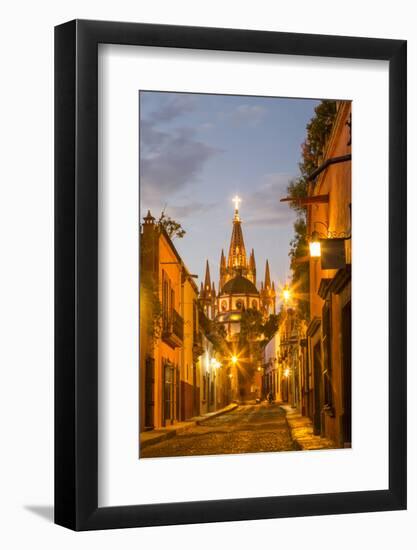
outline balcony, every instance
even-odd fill
[[[195,359],[196,359],[201,355],[204,353],[202,334],[197,332],[194,332],[193,337],[193,354]]]
[[[174,348],[181,347],[183,343],[184,331],[184,325],[183,318],[173,309],[169,312],[164,312],[163,316],[162,331],[162,338],[170,347]]]

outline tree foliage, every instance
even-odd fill
[[[287,190],[289,194],[292,198],[306,198],[308,191],[308,178],[315,169],[322,163],[323,151],[332,128],[336,113],[336,101],[324,100],[315,108],[315,114],[306,127],[307,134],[304,142],[301,147],[301,161],[299,164],[300,175],[289,183]],[[305,214],[306,207],[295,203],[291,203],[291,207],[299,214]]]
[[[278,329],[279,321],[279,315],[269,315],[265,321],[262,314],[258,309],[248,308],[242,312],[240,326],[240,337],[242,344],[249,341],[249,342],[260,341],[263,347],[272,337]]]
[[[242,312],[240,324],[239,345],[241,355],[250,359],[242,363],[242,368],[244,368],[248,377],[252,377],[255,371],[256,366],[262,361],[263,355],[263,349],[278,329],[280,315],[269,315],[265,320],[260,310],[249,308]]]
[[[264,324],[263,326],[263,330],[264,340],[265,344],[270,341],[270,340],[274,335],[277,331],[279,326],[280,320],[280,314],[276,315],[275,314],[271,314],[267,319]]]
[[[289,183],[287,188],[288,196],[295,199],[306,198],[308,193],[308,177],[322,162],[324,148],[332,128],[336,113],[336,101],[324,100],[315,108],[315,114],[306,127],[307,135],[301,149],[302,156],[299,164],[300,176]],[[298,213],[294,226],[294,237],[291,241],[289,255],[291,259],[292,284],[297,290],[297,294],[307,296],[309,292],[309,263],[300,260],[308,255],[308,246],[306,216],[307,207],[294,202],[289,205]],[[300,312],[305,319],[309,319],[309,305],[307,300],[300,300],[299,306]]]
[[[228,349],[226,341],[226,330],[223,324],[220,323],[215,320],[212,320],[207,317],[202,306],[201,302],[197,302],[199,313],[199,324],[203,329],[205,335],[211,342],[215,350],[228,356]]]
[[[242,312],[241,316],[240,327],[240,339],[243,345],[244,344],[249,341],[254,341],[262,337],[263,322],[263,318],[262,314],[258,309],[248,308]]]
[[[157,227],[164,229],[170,238],[172,240],[176,238],[183,238],[186,233],[181,224],[165,214],[165,211],[163,210],[157,222]]]
[[[332,128],[336,113],[336,102],[331,100],[323,100],[315,109],[315,114],[307,126],[307,136],[305,141],[302,146],[302,160],[300,164],[300,168],[301,176],[308,177],[321,163],[324,149]]]

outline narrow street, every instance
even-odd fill
[[[163,442],[147,447],[141,451],[141,458],[176,456],[192,456],[216,454],[230,454],[260,452],[287,451],[294,449],[285,418],[285,414],[277,404],[256,404],[241,405],[232,412],[219,416],[187,430]]]

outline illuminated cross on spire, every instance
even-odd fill
[[[235,210],[238,211],[239,207],[239,204],[241,201],[240,197],[238,195],[234,195],[236,196],[231,200],[234,202],[235,206]]]

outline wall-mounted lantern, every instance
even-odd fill
[[[346,260],[345,241],[351,239],[351,235],[344,232],[331,232],[327,231],[325,235],[321,235],[316,230],[312,232],[309,242],[309,246],[310,258],[321,258],[321,269],[338,269],[346,267]],[[320,223],[327,228],[326,224],[322,222],[313,222],[316,223]]]
[[[315,231],[313,231],[310,242],[309,243],[310,257],[313,258],[319,258],[321,255],[321,245],[319,237],[319,234]]]

